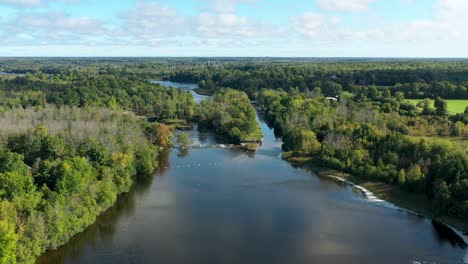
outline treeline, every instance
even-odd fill
[[[0,258],[0,263],[33,263],[36,257],[48,249],[54,249],[68,241],[70,237],[80,232],[90,225],[101,212],[113,205],[119,194],[129,191],[134,177],[147,175],[157,168],[157,156],[161,146],[167,144],[168,132],[161,129],[161,124],[150,125],[130,113],[115,112],[108,109],[57,107],[47,105],[43,108],[13,109],[0,113],[0,124],[8,124],[7,129],[0,128]]]
[[[409,191],[425,194],[433,203],[434,213],[440,215],[452,215],[468,220],[468,158],[463,150],[443,139],[421,138],[409,135],[420,120],[435,121],[432,126],[447,124],[454,126],[446,117],[410,117],[400,116],[397,111],[384,112],[378,104],[373,104],[365,100],[357,100],[353,95],[338,102],[320,97],[309,96],[302,93],[290,94],[283,91],[271,90],[263,90],[256,95],[260,105],[265,111],[266,118],[274,127],[277,134],[283,137],[284,150],[293,151],[293,155],[304,155],[312,157],[323,165],[347,172],[370,180],[381,181],[401,186]],[[466,124],[462,124],[462,129],[467,129]]]
[[[463,113],[450,114],[448,110],[447,101],[437,96],[433,102],[427,98],[415,104],[408,102],[402,92],[397,92],[393,96],[388,88],[380,90],[373,86],[367,87],[358,87],[350,93],[344,92],[340,94],[340,100],[354,101],[363,105],[372,105],[377,111],[393,115],[389,127],[403,134],[407,134],[425,136],[442,136],[447,137],[451,136],[458,137],[468,136],[468,106]],[[308,94],[310,96],[320,96],[320,93]]]
[[[0,241],[0,263],[32,263],[38,255],[48,249],[54,249],[91,224],[99,213],[113,205],[119,194],[129,191],[135,177],[140,177],[152,173],[157,167],[157,157],[159,151],[172,145],[172,130],[162,123],[148,124],[147,118],[157,121],[176,119],[190,120],[195,117],[196,103],[189,92],[150,83],[147,79],[140,78],[136,72],[139,66],[91,66],[86,61],[77,68],[66,61],[55,64],[30,64],[35,67],[30,72],[25,65],[22,69],[27,73],[23,76],[0,78]]]
[[[0,79],[0,108],[9,108],[35,106],[42,107],[47,104],[83,107],[91,106],[104,107],[115,110],[129,110],[134,112],[138,115],[153,116],[158,120],[169,119],[189,119],[193,117],[195,108],[195,101],[189,92],[173,88],[168,88],[131,76],[118,77],[108,74],[73,72],[69,74],[48,75],[43,73],[27,74],[23,77]]]
[[[404,93],[405,97],[413,99],[417,99],[432,98],[440,97],[446,99],[468,99],[468,82],[457,83],[446,81],[439,82],[438,81],[427,83],[423,82],[403,83],[398,83],[391,88],[392,93],[400,92]]]
[[[245,91],[251,95],[263,88],[282,89],[287,91],[296,90],[306,93],[318,88],[327,96],[336,96],[342,91],[352,91],[358,86],[366,87],[372,85],[382,88],[389,87],[392,93],[401,92],[408,98],[434,98],[439,96],[446,99],[468,99],[468,68],[466,63],[432,62],[391,62],[319,63],[253,64],[245,64],[241,63],[215,67],[204,66],[181,68],[169,74],[168,78],[173,81],[186,82],[198,82],[201,88],[214,91],[219,87],[230,87]]]
[[[256,113],[246,93],[230,89],[221,89],[212,97],[201,102],[197,111],[199,126],[202,129],[209,129],[213,130],[224,139],[231,143],[240,143],[244,141],[252,140],[250,141],[260,140],[262,137],[261,131],[256,120]]]
[[[441,98],[467,98],[468,66],[467,61],[357,61],[262,60],[216,59],[209,63],[202,59],[68,59],[32,60],[22,59],[0,60],[0,68],[10,72],[25,73],[25,76],[0,78],[0,241],[0,263],[31,262],[44,250],[57,247],[90,224],[98,214],[113,204],[120,193],[128,191],[135,176],[148,174],[157,167],[156,158],[160,149],[172,145],[172,130],[162,123],[149,124],[143,120],[149,117],[157,121],[199,120],[200,128],[211,129],[230,142],[256,141],[262,138],[250,98],[257,100],[268,121],[283,140],[285,149],[297,155],[306,155],[326,165],[373,180],[399,185],[410,191],[426,194],[433,201],[435,214],[455,215],[468,220],[468,169],[466,151],[444,139],[436,140],[431,137],[468,136],[468,111],[455,115],[448,115],[446,102]],[[197,107],[190,93],[149,83],[149,79],[156,77],[164,77],[173,81],[198,82],[201,87],[215,94]],[[430,97],[436,99],[433,105],[428,99],[416,105],[405,102],[405,97],[415,98]]]

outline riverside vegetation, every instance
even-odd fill
[[[162,149],[170,146],[171,129],[161,123],[148,123],[135,114],[149,116],[159,120],[175,118],[190,119],[194,116],[195,104],[191,94],[174,89],[170,89],[129,78],[114,77],[109,75],[96,75],[92,78],[85,72],[54,75],[31,74],[21,77],[0,80],[1,101],[0,120],[0,230],[0,263],[32,263],[38,255],[48,249],[53,249],[67,242],[69,238],[93,223],[96,216],[114,204],[119,194],[130,191],[134,177],[145,177],[157,168],[157,155]]]
[[[449,113],[445,99],[468,99],[468,61],[365,61],[267,60],[219,59],[206,66],[203,59],[28,59],[9,59],[0,61],[0,71],[26,75],[0,77],[0,241],[0,263],[30,263],[45,250],[58,247],[93,222],[97,215],[112,205],[120,194],[130,190],[134,177],[145,177],[157,168],[156,157],[161,150],[172,145],[172,130],[166,123],[198,121],[201,128],[211,129],[230,143],[256,141],[262,138],[250,100],[254,100],[278,136],[282,137],[287,157],[306,160],[350,173],[362,179],[386,183],[406,191],[424,195],[430,202],[432,215],[454,217],[466,223],[468,216],[468,161],[465,144],[468,133],[468,109],[457,113]],[[164,87],[149,83],[152,78],[186,82],[198,82],[203,92],[215,95],[197,106],[189,92]],[[427,98],[433,99],[413,104],[406,100]],[[189,142],[183,138],[178,141],[184,148]]]
[[[229,142],[239,144],[243,142],[252,142],[261,141],[262,137],[262,132],[256,120],[256,114],[255,110],[252,106],[248,97],[245,93],[230,89],[221,89],[210,99],[205,100],[199,105],[198,118],[200,128],[212,129],[219,135],[226,139]]]
[[[258,128],[255,118],[255,111],[245,93],[233,90],[220,92],[198,108],[190,92],[153,84],[144,79],[105,72],[95,73],[89,65],[78,71],[56,71],[53,75],[39,72],[0,79],[0,242],[0,263],[33,263],[38,255],[49,249],[55,249],[94,222],[99,214],[113,205],[119,195],[129,191],[136,177],[144,177],[156,170],[158,153],[172,146],[172,128],[174,123],[200,120],[202,127],[210,128],[232,143],[238,143]],[[186,149],[191,141],[183,133],[176,142]],[[146,119],[156,122],[150,124]]]
[[[275,128],[275,133],[282,138],[286,158],[292,161],[300,161],[315,164],[349,173],[362,180],[386,183],[409,193],[423,194],[430,202],[430,209],[426,213],[432,217],[446,220],[464,231],[468,231],[468,162],[466,143],[468,135],[468,108],[454,113],[448,112],[446,99],[468,99],[466,76],[466,62],[428,61],[398,62],[372,62],[357,63],[324,63],[238,64],[214,67],[194,67],[175,72],[171,78],[178,81],[185,80],[198,81],[202,88],[214,91],[224,86],[246,91],[264,112],[268,123]],[[432,98],[413,104],[405,99]]]
[[[63,107],[59,108],[47,105],[43,108],[33,109],[13,108],[0,114],[0,122],[7,130],[2,129],[0,157],[0,221],[2,242],[0,252],[0,263],[31,262],[46,249],[53,249],[67,242],[69,238],[91,224],[99,213],[113,205],[119,194],[129,191],[134,176],[150,174],[157,166],[157,155],[162,142],[158,141],[156,136],[158,127],[145,124],[134,115],[100,108],[77,108]]]

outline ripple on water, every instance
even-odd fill
[[[295,178],[297,171],[284,161],[281,166],[276,164],[281,157],[281,143],[267,136],[265,144],[255,156],[255,161],[249,159],[248,168],[240,168],[243,161],[234,163],[238,151],[194,151],[188,155],[174,153],[167,157],[167,170],[157,174],[144,189],[138,188],[134,198],[123,200],[125,206],[116,205],[111,212],[106,240],[98,240],[104,233],[92,228],[83,236],[57,254],[59,258],[50,258],[44,263],[61,263],[59,259],[71,259],[73,255],[81,263],[120,263],[133,262],[144,263],[144,257],[153,262],[185,263],[187,259],[194,263],[207,263],[214,259],[226,259],[233,263],[259,262],[290,263],[419,263],[423,264],[438,263],[468,263],[468,250],[438,245],[448,239],[431,228],[428,221],[410,221],[404,213],[401,217],[389,219],[387,214],[372,214],[375,206],[364,206],[360,203],[343,204],[341,199],[330,199],[327,190],[313,192],[321,186],[320,182],[304,177]],[[216,140],[209,134],[202,134],[194,127],[193,132],[187,131],[195,144],[191,148],[215,148]],[[363,194],[364,199],[379,206],[398,208],[380,199],[363,187],[347,182],[351,186]],[[307,190],[277,184],[272,188],[264,184],[292,178],[302,181],[292,184]],[[355,199],[348,189],[340,190],[349,199]],[[324,256],[324,249],[333,251],[333,256]],[[251,177],[243,177],[247,170],[253,171]],[[228,148],[225,144],[216,148]],[[339,250],[349,248],[349,252]],[[397,232],[402,230],[411,232]]]

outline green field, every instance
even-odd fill
[[[464,99],[466,100],[461,99],[463,100],[446,100],[447,104],[447,108],[450,113],[454,114],[459,113],[463,113],[466,107],[468,107],[468,100]],[[414,104],[417,104],[418,102],[424,100],[422,99],[408,99],[408,101]],[[434,100],[431,100],[433,106],[433,104]]]

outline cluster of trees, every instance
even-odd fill
[[[176,71],[169,73],[168,78],[175,81],[190,82],[198,82],[201,88],[214,91],[219,87],[230,87],[248,92],[252,96],[254,92],[263,88],[282,89],[289,91],[296,89],[307,93],[319,87],[325,96],[336,96],[342,91],[351,91],[358,86],[366,87],[372,85],[379,87],[379,89],[390,88],[392,93],[403,92],[406,97],[416,99],[429,97],[434,98],[438,96],[447,99],[455,98],[462,99],[468,99],[468,65],[465,61],[461,62],[439,61],[379,61],[373,62],[365,61],[361,62],[335,61],[334,62],[306,63],[282,63],[276,64],[268,63],[228,64],[217,67],[208,67],[204,66],[180,68]]]
[[[468,219],[468,160],[466,151],[446,140],[433,137],[468,136],[468,111],[450,116],[444,98],[468,98],[468,61],[435,60],[375,60],[241,59],[233,58],[205,60],[200,58],[184,59],[177,58],[149,59],[118,58],[114,59],[0,59],[0,71],[20,73],[17,77],[0,77],[0,263],[31,262],[44,250],[57,247],[92,223],[98,214],[113,204],[119,194],[128,191],[134,177],[152,172],[156,167],[159,150],[173,145],[171,129],[162,123],[149,124],[135,115],[150,117],[157,122],[172,119],[197,119],[200,128],[211,129],[230,142],[254,141],[263,138],[249,97],[255,99],[278,136],[282,136],[284,149],[299,155],[307,155],[326,165],[373,180],[399,185],[410,191],[426,194],[433,201],[435,213],[453,215]],[[153,84],[149,80],[162,77],[173,81],[194,82],[215,95],[197,106],[190,93]],[[190,140],[185,133],[176,138],[182,150],[188,147]],[[434,98],[436,102],[425,100],[416,105],[406,102],[405,98]]]
[[[142,116],[158,121],[173,119],[187,120],[194,118],[196,103],[189,92],[153,84],[146,79],[138,77],[138,67],[118,64],[114,66],[77,60],[78,68],[68,61],[59,61],[35,63],[19,60],[17,69],[9,71],[23,74],[0,79],[0,263],[33,263],[36,257],[46,250],[55,248],[67,242],[69,238],[88,227],[101,212],[112,206],[120,194],[129,191],[136,177],[143,177],[154,172],[158,165],[157,156],[164,148],[172,146],[172,130],[162,123],[148,123]],[[140,73],[145,76],[152,67],[146,67]],[[180,144],[189,144],[182,137]]]
[[[337,102],[321,97],[313,97],[302,93],[292,94],[276,90],[263,90],[255,95],[260,105],[265,111],[266,118],[283,139],[285,150],[294,151],[296,155],[307,155],[328,166],[371,180],[382,181],[401,186],[409,191],[426,194],[433,202],[435,214],[455,215],[468,220],[468,158],[463,150],[446,140],[411,136],[411,126],[426,118],[434,119],[434,117],[417,116],[413,117],[400,116],[397,109],[393,112],[381,111],[382,104],[372,104],[365,100],[357,99],[358,95],[343,98]],[[437,118],[445,120],[439,123],[433,123],[434,126],[452,122],[436,111]],[[443,99],[436,103],[436,109],[443,109]]]
[[[403,92],[398,92],[392,95],[388,87],[383,90],[379,90],[374,86],[368,87],[359,87],[351,93],[341,93],[341,99],[354,101],[364,105],[371,105],[380,112],[390,114],[394,113],[389,126],[404,134],[408,134],[426,136],[455,136],[459,137],[464,136],[468,136],[468,107],[464,112],[451,115],[447,109],[447,102],[440,97],[436,97],[433,102],[427,98],[418,102],[416,105],[406,100]]]
[[[411,191],[425,194],[433,201],[435,213],[454,215],[468,219],[468,159],[464,150],[448,141],[437,137],[468,136],[468,109],[463,113],[452,115],[448,113],[445,98],[468,99],[467,61],[328,61],[324,62],[235,63],[212,66],[180,67],[167,77],[172,80],[198,82],[201,87],[214,92],[225,86],[247,92],[250,97],[256,99],[265,113],[266,119],[275,129],[275,133],[283,138],[283,148],[297,154],[310,156],[324,164],[369,179],[399,185]],[[405,98],[435,98],[434,104],[428,99],[416,105],[406,102]]]
[[[428,83],[424,82],[402,83],[404,84],[398,83],[391,88],[393,93],[400,92],[404,93],[407,98],[419,99],[440,97],[446,99],[468,99],[468,82],[459,83],[446,81],[436,81]]]
[[[32,263],[38,255],[48,249],[54,249],[68,241],[70,237],[80,232],[94,221],[99,214],[114,204],[119,194],[129,191],[135,177],[151,174],[157,167],[157,156],[162,146],[169,144],[170,130],[160,123],[151,124],[144,122],[132,114],[116,112],[105,109],[93,108],[73,110],[67,107],[57,108],[53,106],[37,109],[12,109],[0,115],[0,122],[4,123],[6,118],[16,130],[2,130],[0,149],[0,242],[0,263]],[[42,125],[34,126],[39,119]]]
[[[153,116],[158,120],[169,119],[189,119],[193,117],[195,109],[195,101],[189,92],[173,88],[168,88],[131,76],[115,76],[108,74],[91,74],[87,72],[73,72],[68,75],[62,74],[50,75],[40,73],[28,74],[11,79],[0,79],[0,107],[7,108],[34,106],[42,107],[47,104],[83,107],[91,106],[104,107],[114,110],[130,110],[138,115]]]
[[[199,128],[204,129],[209,129],[213,130],[219,135],[230,142],[235,143],[239,143],[249,138],[253,133],[257,133],[259,129],[259,126],[256,120],[256,113],[246,93],[230,89],[221,89],[211,98],[202,101],[197,112],[198,116]],[[261,138],[261,130],[260,132],[260,140]]]

